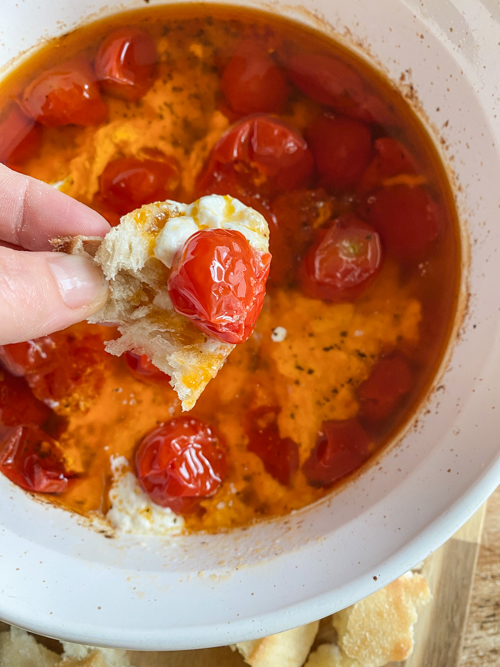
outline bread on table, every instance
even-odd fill
[[[252,667],[301,667],[305,661],[315,638],[319,624],[319,620],[312,623],[261,639],[238,643],[236,647],[247,663]]]
[[[350,658],[357,660],[362,667],[381,667],[392,661],[402,661],[408,658],[413,648],[413,627],[417,620],[417,610],[428,602],[431,596],[428,585],[423,576],[410,572],[359,602],[333,615],[333,624],[338,634],[338,643],[344,654]]]

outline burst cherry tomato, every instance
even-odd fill
[[[51,413],[50,409],[43,403],[36,399],[31,392],[25,380],[19,377],[14,377],[8,373],[0,371],[0,425],[9,426],[15,426],[22,424],[41,426],[50,417]]]
[[[264,114],[249,116],[229,128],[217,143],[212,151],[207,165],[198,184],[199,194],[230,194],[238,198],[242,191],[247,194],[256,194],[260,192],[290,190],[306,185],[313,173],[313,158],[304,139],[290,127],[284,123]]]
[[[269,273],[271,254],[256,252],[240,232],[220,229],[198,232],[189,238],[182,251],[177,254],[168,281],[168,289],[175,310],[184,315],[208,335],[229,343],[241,343],[251,335],[262,307],[265,294],[265,284]]]
[[[170,376],[164,373],[154,365],[150,359],[144,354],[140,355],[127,351],[125,354],[125,360],[132,375],[137,379],[143,382],[156,384],[159,383],[170,383]]]
[[[246,430],[248,437],[248,449],[260,457],[267,472],[283,485],[289,485],[293,475],[298,469],[299,458],[298,445],[290,438],[281,438],[277,421],[277,417],[281,410],[281,407],[262,406],[249,412],[246,419]]]
[[[246,115],[259,112],[274,113],[279,113],[285,105],[288,95],[288,86],[285,76],[264,48],[257,44],[252,40],[245,40],[239,44],[233,57],[226,67],[221,79],[221,88],[233,111],[242,115]]]
[[[5,368],[12,374],[16,376],[24,376],[33,372],[47,372],[51,370],[56,366],[58,362],[54,354],[56,347],[56,338],[47,336],[25,342],[0,346],[0,361]]]
[[[317,102],[333,107],[338,112],[368,123],[394,124],[395,120],[394,115],[387,105],[383,102],[364,86],[360,77],[347,65],[337,59],[326,55],[309,53],[291,57],[286,64],[290,77],[297,87]]]
[[[267,218],[270,230],[270,250],[273,257],[268,284],[275,285],[295,278],[297,273],[297,266],[304,253],[304,248],[309,247],[316,237],[317,230],[330,220],[338,207],[338,203],[322,189],[308,190],[303,189],[279,195],[273,202],[271,210],[272,216],[268,214]]]
[[[364,123],[345,117],[333,117],[329,115],[325,115],[318,118],[309,130],[308,137],[318,173],[326,184],[334,188],[343,189],[355,186],[362,176],[370,161],[372,153],[371,134],[368,128]]]
[[[360,182],[359,187],[360,193],[370,192],[382,186],[384,180],[403,174],[416,174],[416,161],[408,150],[402,143],[395,139],[390,137],[383,137],[374,141],[375,156],[366,170]]]
[[[373,368],[369,377],[357,388],[357,395],[360,405],[360,415],[370,421],[379,421],[388,417],[398,405],[401,398],[411,390],[413,382],[412,374],[406,360],[401,355],[379,360]]]
[[[32,426],[22,425],[11,428],[0,428],[0,471],[13,482],[27,491],[47,493],[61,493],[68,487],[69,477],[73,475],[67,472],[62,451],[58,443],[40,429]]]
[[[104,92],[111,96],[131,101],[138,101],[150,87],[153,81],[154,67],[157,60],[157,53],[154,41],[149,34],[139,28],[121,28],[110,34],[102,43],[95,58],[95,72]]]
[[[309,251],[302,262],[300,269],[300,279],[303,292],[310,297],[338,302],[353,301],[367,288],[382,266],[382,248],[379,236],[371,227],[351,216],[346,216],[338,219],[329,230],[320,232],[319,240]]]
[[[173,158],[167,157],[163,160],[154,160],[150,159],[142,160],[132,157],[127,158],[119,158],[108,163],[100,177],[100,189],[97,203],[119,214],[123,215],[143,205],[175,197],[179,185],[180,171],[177,161]]]
[[[44,72],[28,85],[22,97],[24,109],[29,116],[41,123],[48,126],[55,126],[72,124],[79,125],[93,125],[105,122],[107,115],[107,108],[100,96],[99,89],[94,73],[87,59],[83,57],[79,57],[56,66]]]
[[[370,438],[356,419],[342,421],[328,421],[324,422],[316,444],[303,466],[303,471],[309,484],[315,487],[326,487],[358,469],[370,456],[372,449]]]
[[[23,162],[33,156],[37,151],[41,143],[42,133],[42,127],[38,124],[30,117],[26,116],[16,103],[9,109],[0,122],[0,162],[4,164],[15,165]]]
[[[142,440],[136,453],[136,466],[138,479],[141,486],[154,502],[164,507],[168,507],[177,513],[189,513],[197,509],[198,500],[215,494],[226,474],[227,469],[225,448],[220,439],[209,425],[195,418],[181,417],[172,420],[151,432]]]
[[[424,188],[420,186],[397,185],[380,190],[369,198],[366,213],[366,219],[381,235],[388,252],[401,259],[416,259],[429,249],[438,236],[441,228],[441,219],[438,207]]]

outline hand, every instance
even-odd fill
[[[107,286],[101,271],[87,258],[47,252],[51,249],[50,240],[55,237],[81,235],[104,236],[111,228],[99,214],[48,185],[13,171],[0,164],[0,345],[28,340],[54,332],[87,318],[104,304],[107,294]]]

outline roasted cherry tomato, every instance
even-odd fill
[[[299,458],[298,445],[290,438],[281,438],[277,418],[282,408],[275,406],[262,406],[249,412],[246,419],[246,430],[248,437],[248,449],[260,457],[267,472],[279,482],[284,485],[289,485],[293,474],[298,470]]]
[[[61,493],[67,488],[69,479],[72,474],[67,472],[62,451],[60,445],[43,431],[36,427],[23,425],[9,428],[0,427],[0,470],[11,481],[27,491],[47,493]]]
[[[195,418],[181,417],[172,420],[149,433],[140,444],[135,456],[137,475],[140,485],[156,504],[171,508],[174,512],[182,514],[196,511],[199,499],[214,495],[225,477],[227,471],[225,446],[209,425]]]
[[[310,455],[303,465],[303,471],[309,484],[315,487],[326,487],[358,469],[369,457],[372,451],[372,447],[369,436],[356,419],[341,421],[325,421],[322,426],[322,431],[319,435],[317,442]]]
[[[317,119],[308,132],[308,139],[314,158],[318,174],[325,184],[338,189],[353,188],[361,178],[369,163],[372,155],[371,133],[366,124],[346,117],[334,117],[330,115],[324,115]]]
[[[288,86],[286,78],[265,49],[253,40],[245,40],[239,44],[234,55],[227,65],[221,79],[221,88],[232,110],[237,114],[246,115],[259,112],[274,113],[279,113],[285,105],[288,95]]]
[[[0,346],[0,361],[5,368],[12,374],[16,376],[23,376],[35,372],[47,372],[56,367],[58,362],[55,354],[56,346],[56,338],[53,336],[46,336],[25,342]]]
[[[319,235],[319,240],[310,249],[302,262],[300,269],[300,281],[303,292],[309,297],[338,302],[353,301],[366,289],[381,268],[383,256],[380,237],[371,227],[352,216],[345,216],[335,221],[334,225],[326,231],[322,230]]]
[[[184,247],[176,256],[168,281],[168,290],[175,310],[190,319],[193,324],[210,336],[227,343],[240,343],[246,340],[252,333],[262,306],[265,294],[265,285],[270,268],[271,254],[256,252],[239,231],[215,229],[198,232],[189,238]]]
[[[104,382],[104,360],[107,355],[104,351],[102,339],[99,335],[89,334],[82,337],[77,337],[69,333],[64,332],[52,335],[56,343],[56,348],[48,357],[47,364],[26,373],[26,379],[33,393],[37,398],[53,408],[57,408],[58,414],[65,414],[75,410],[86,411],[100,393]]]
[[[366,220],[381,234],[385,247],[388,252],[401,259],[417,259],[428,250],[439,234],[441,229],[441,216],[437,205],[422,186],[395,185],[391,187],[384,188],[369,197],[366,210]]]
[[[119,158],[108,163],[100,177],[100,188],[97,203],[121,215],[147,204],[175,197],[180,182],[180,167],[174,158],[167,157],[163,160],[141,159],[130,157],[128,158]]]
[[[92,69],[87,59],[82,56],[50,68],[40,75],[28,85],[23,94],[22,99],[24,109],[28,115],[44,125],[55,126],[72,124],[79,125],[94,125],[104,122],[107,117],[107,108],[100,95],[99,87]]]
[[[413,385],[413,377],[407,361],[400,355],[391,357],[380,359],[373,368],[369,377],[357,388],[357,395],[360,406],[360,416],[371,421],[379,421],[388,417],[398,405],[401,398],[411,390]]]
[[[293,56],[287,62],[287,69],[290,77],[297,87],[317,102],[333,107],[338,112],[369,123],[394,124],[395,118],[389,107],[363,85],[361,78],[347,65],[337,59],[326,55],[309,53]]]
[[[340,207],[339,202],[330,196],[322,189],[308,190],[302,189],[279,195],[273,202],[271,207],[272,217],[266,216],[270,230],[270,251],[273,257],[269,279],[270,285],[276,285],[295,278],[297,273],[297,266],[304,253],[303,249],[309,247],[317,235],[317,230],[334,217]]]
[[[395,139],[390,137],[382,137],[374,142],[375,155],[365,172],[359,184],[359,193],[365,193],[370,192],[382,186],[386,180],[404,174],[413,175],[417,172],[416,162],[410,152],[402,143]]]
[[[61,332],[23,343],[8,345],[0,347],[0,361],[5,368],[15,375],[24,376],[35,397],[53,408],[58,408],[58,413],[74,409],[84,410],[98,396],[104,381],[104,361],[105,356],[102,339],[99,335],[89,334],[79,338],[68,332]],[[30,423],[23,418],[20,423]]]
[[[152,85],[157,54],[155,43],[152,37],[146,32],[137,28],[122,28],[113,32],[102,42],[95,59],[95,72],[104,92],[111,96],[131,101],[138,101]]]
[[[313,158],[305,140],[289,126],[282,122],[264,114],[256,114],[240,121],[227,130],[215,146],[199,181],[198,188],[200,194],[229,194],[236,197],[240,197],[241,192],[252,195],[294,189],[306,185],[313,175]]]
[[[13,165],[21,163],[35,155],[41,144],[42,132],[42,127],[31,118],[23,113],[16,103],[7,112],[0,121],[0,162],[4,164]]]
[[[171,378],[170,376],[164,373],[154,365],[147,355],[144,354],[140,355],[127,351],[124,356],[128,367],[132,375],[137,379],[143,382],[156,384],[169,383]]]
[[[0,425],[9,426],[16,426],[20,424],[41,426],[50,417],[51,413],[50,409],[43,403],[36,399],[31,392],[25,380],[19,377],[15,377],[4,371],[0,371]]]

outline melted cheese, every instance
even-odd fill
[[[201,230],[214,229],[221,229],[237,231],[243,235],[254,249],[264,253],[269,251],[269,229],[265,218],[253,209],[244,205],[238,200],[229,196],[210,195],[203,197],[189,205],[172,202],[179,212],[175,217],[169,218],[157,238],[154,251],[155,257],[169,268],[171,268],[175,255],[184,245],[190,236]]]
[[[111,459],[111,466],[113,477],[113,482],[109,494],[111,508],[105,516],[114,529],[119,532],[140,535],[165,535],[179,533],[184,525],[184,520],[168,508],[161,507],[152,501],[144,492],[138,484],[136,476],[128,470],[128,460],[122,456]]]

